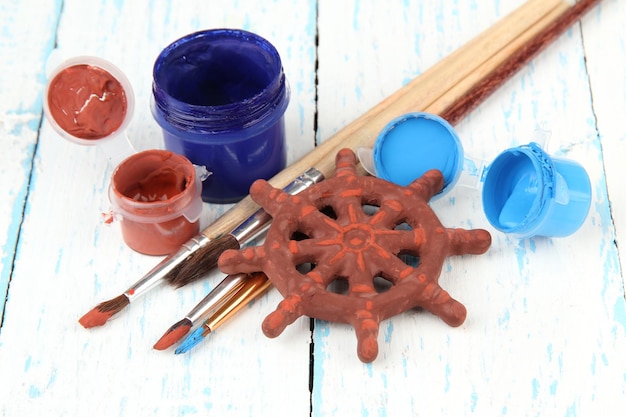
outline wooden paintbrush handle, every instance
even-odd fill
[[[424,111],[448,94],[456,85],[461,83],[480,67],[484,73],[490,73],[489,68],[481,67],[486,62],[492,71],[498,63],[489,59],[507,48],[511,44],[530,29],[542,27],[550,22],[544,18],[556,9],[563,8],[564,2],[559,0],[530,0],[510,14],[422,74],[329,138],[303,157],[269,180],[274,187],[282,188],[310,167],[314,167],[328,177],[334,172],[334,159],[338,150],[345,147],[355,149],[361,146],[373,146],[376,136],[389,121],[402,114],[412,111]],[[202,232],[208,237],[213,238],[231,231],[256,211],[259,207],[248,195]],[[459,89],[472,88],[467,85]],[[464,92],[455,90],[458,95]],[[511,52],[505,52],[505,57]]]

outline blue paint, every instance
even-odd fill
[[[626,334],[626,301],[623,297],[619,297],[616,301],[613,309],[613,313],[615,321],[622,326],[622,331]],[[606,274],[605,272],[605,276],[607,276]]]
[[[532,395],[533,399],[537,399],[539,395],[540,387],[539,381],[535,378],[533,378],[532,383]]]
[[[328,355],[324,353],[326,342],[329,332],[329,323],[324,321],[315,319],[314,322],[314,329],[312,337],[314,344],[314,349],[313,384],[312,401],[313,411],[321,410],[323,399],[321,394],[325,371],[325,360]]]
[[[29,393],[28,394],[31,399],[41,397],[42,393],[41,390],[33,385],[31,385],[29,389]]]
[[[503,313],[498,319],[498,323],[499,327],[503,329],[507,328],[507,326],[505,326],[510,320],[510,312],[508,309],[503,312]]]
[[[470,400],[470,409],[472,412],[473,413],[476,409],[478,401],[478,395],[475,391],[471,393]]]
[[[28,356],[26,360],[24,365],[24,369],[25,373],[29,371],[31,366],[32,360],[32,356]]]
[[[384,342],[386,343],[390,343],[393,331],[393,322],[390,320],[388,320],[384,335]]]
[[[525,242],[524,240],[520,240],[515,247],[514,250],[516,256],[518,267],[518,269],[520,272],[524,270],[524,267],[526,263],[526,253]]]
[[[591,203],[591,184],[585,169],[576,162],[566,159],[551,157],[535,143],[504,150],[490,165],[485,178],[482,195],[483,208],[488,220],[496,229],[519,238],[526,238],[534,236],[561,237],[571,235],[582,225],[588,214]]]
[[[550,388],[550,393],[552,396],[556,395],[558,383],[559,382],[555,380],[551,383]]]
[[[573,417],[577,416],[577,408],[576,404],[572,404],[566,411],[565,417]]]
[[[212,174],[203,182],[202,199],[214,203],[234,203],[247,195],[252,182],[260,178],[269,179],[286,166],[284,114],[289,101],[289,89],[278,52],[268,41],[253,33],[241,30],[215,29],[190,34],[170,44],[159,55],[154,63],[152,113],[163,131],[165,148],[185,156],[194,164],[206,167]]]
[[[198,414],[198,410],[196,407],[189,405],[181,405],[183,406],[179,406],[179,415],[182,416],[192,414]]]

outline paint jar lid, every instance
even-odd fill
[[[370,168],[377,177],[405,186],[421,176],[428,170],[435,169],[441,171],[444,177],[444,187],[434,198],[438,198],[448,192],[458,181],[463,165],[464,153],[460,140],[451,125],[441,117],[432,114],[420,112],[415,112],[403,115],[391,121],[380,133],[377,138],[371,155]],[[362,148],[357,151],[362,162],[368,157],[366,149]]]

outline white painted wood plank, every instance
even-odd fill
[[[453,330],[427,312],[410,312],[381,323],[379,357],[373,364],[361,365],[356,356],[356,339],[350,326],[315,322],[313,415],[591,415],[623,408],[626,403],[626,381],[624,292],[607,195],[601,145],[596,130],[580,29],[575,26],[457,127],[467,154],[491,160],[503,149],[530,142],[535,128],[543,123],[553,132],[548,151],[580,162],[588,170],[593,186],[592,210],[583,227],[573,236],[561,239],[512,239],[492,229],[482,213],[480,195],[475,190],[457,189],[432,205],[447,227],[483,227],[492,231],[494,245],[486,255],[451,258],[444,267],[440,282],[451,294],[466,305],[469,317],[462,326]],[[416,10],[402,2],[388,2],[384,9],[368,9],[369,2],[320,3],[320,63],[320,98],[320,131],[322,139],[395,90],[410,72],[418,73],[426,69],[407,56],[416,51],[428,65],[442,58],[454,44],[471,39],[473,30],[491,23],[522,2],[479,4],[456,2],[453,8],[439,10],[439,2],[428,2]],[[594,17],[600,27],[605,13],[618,15],[615,2]],[[624,29],[611,26],[612,41],[623,45]],[[336,67],[355,83],[346,84],[341,77],[333,77],[329,69]],[[332,49],[344,38],[344,48],[358,41],[368,48]],[[424,39],[405,35],[416,28]],[[459,27],[464,28],[451,37],[450,30]],[[393,60],[384,55],[393,50]]]
[[[153,415],[157,416],[218,414],[223,415],[306,415],[309,409],[309,325],[295,326],[283,335],[287,344],[277,345],[260,332],[261,319],[279,301],[274,291],[259,300],[188,355],[173,355],[173,351],[157,352],[150,348],[169,326],[185,315],[223,276],[217,273],[210,280],[176,291],[163,287],[138,301],[103,328],[84,330],[76,320],[97,303],[119,294],[156,264],[159,258],[138,255],[123,245],[117,224],[104,226],[99,214],[108,208],[106,190],[111,171],[99,149],[78,147],[57,137],[46,123],[42,127],[29,201],[29,212],[22,227],[21,255],[16,263],[4,325],[0,334],[0,367],[4,375],[14,376],[0,379],[0,414],[8,416],[43,415]],[[211,27],[242,27],[268,38],[280,51],[292,90],[292,102],[287,115],[290,161],[313,147],[315,2],[277,1],[270,2],[238,1],[149,2],[65,1],[58,34],[59,49],[67,56],[96,54],[113,62],[129,76],[137,97],[137,109],[128,135],[138,150],[162,146],[161,135],[150,115],[149,102],[152,64],[158,52],[170,42],[190,32]],[[205,205],[204,226],[226,207]],[[277,24],[277,16],[289,16],[290,25]],[[40,95],[42,83],[30,87]],[[279,386],[278,390],[267,389],[273,380]],[[42,28],[51,37],[50,29]]]
[[[623,72],[626,65],[626,41],[622,35],[624,18],[626,14],[626,3],[612,0],[602,3],[595,12],[589,15],[585,20],[584,42],[590,81],[592,89],[594,113],[597,119],[597,127],[601,143],[607,183],[609,190],[608,196],[611,207],[611,216],[616,226],[618,243],[626,231],[626,195],[623,191],[624,163],[626,156],[626,132],[624,126],[624,116],[626,112],[626,77]]]
[[[4,2],[0,4],[1,30],[3,34],[0,43],[0,54],[2,58],[0,84],[0,138],[2,145],[0,157],[0,243],[0,323],[2,319],[7,289],[11,278],[13,259],[23,215],[33,157],[37,141],[38,128],[40,123],[42,106],[41,97],[42,86],[45,82],[43,68],[41,64],[54,44],[55,31],[60,5],[56,2],[49,2],[42,6],[35,7],[29,2]],[[31,25],[41,29],[33,34],[29,29]]]

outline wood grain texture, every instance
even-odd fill
[[[55,43],[63,56],[98,55],[118,65],[132,81],[138,105],[127,135],[138,150],[162,146],[161,134],[149,111],[151,63],[165,45],[190,32],[209,27],[239,27],[259,33],[279,49],[293,94],[286,118],[290,162],[298,159],[419,74],[523,4],[524,0],[449,1],[215,0],[172,1],[126,0],[21,1],[0,3],[0,140],[4,146],[0,156],[0,229],[1,255],[0,298],[8,290],[0,336],[0,416],[185,416],[208,415],[250,416],[567,415],[611,415],[626,408],[626,307],[619,244],[626,231],[626,198],[621,185],[625,174],[626,54],[625,4],[620,0],[605,0],[455,127],[467,154],[490,161],[503,149],[530,142],[538,126],[551,131],[547,152],[579,161],[588,170],[594,191],[591,212],[582,228],[569,238],[516,240],[491,228],[484,216],[478,190],[459,187],[432,205],[447,227],[488,228],[493,234],[493,246],[486,255],[449,258],[439,283],[468,308],[468,318],[460,328],[451,328],[425,311],[408,312],[381,323],[379,359],[365,366],[356,358],[356,338],[350,326],[317,321],[301,318],[276,339],[263,337],[260,324],[282,298],[271,289],[185,356],[150,348],[170,325],[182,317],[224,276],[218,272],[179,291],[162,286],[101,328],[84,330],[76,320],[98,302],[116,295],[155,265],[159,258],[137,254],[123,245],[118,224],[104,225],[99,214],[109,208],[106,193],[111,170],[99,148],[74,146],[58,137],[44,120],[40,125],[45,62]],[[230,207],[207,204],[201,220],[204,227]]]

